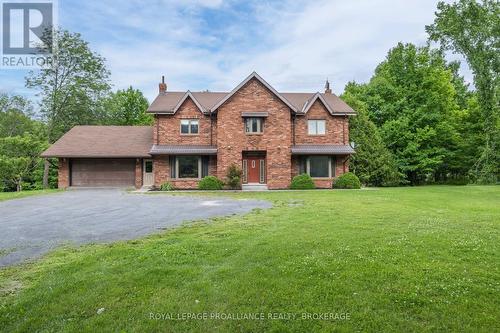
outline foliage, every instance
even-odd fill
[[[338,189],[360,189],[361,185],[359,178],[353,173],[352,172],[348,172],[341,175],[334,180],[333,184],[333,188]]]
[[[313,189],[316,187],[314,182],[310,175],[304,173],[296,176],[292,179],[292,181],[290,185],[290,189]]]
[[[109,90],[109,72],[106,68],[104,58],[90,50],[88,43],[84,41],[79,33],[71,33],[65,30],[57,30],[55,34],[56,46],[53,51],[53,63],[36,71],[30,71],[26,79],[26,87],[36,89],[41,98],[39,103],[41,115],[46,123],[46,133],[48,142],[53,143],[63,134],[76,125],[102,124],[105,118],[99,105],[102,98]],[[49,165],[47,160],[44,165],[43,181],[44,187],[48,187]],[[45,34],[42,38],[46,45],[51,45],[52,40],[46,40],[53,37],[49,34]]]
[[[398,170],[393,154],[388,150],[383,141],[376,126],[368,117],[366,104],[358,100],[355,96],[355,91],[358,86],[354,83],[349,83],[346,87],[342,98],[348,104],[357,112],[356,116],[350,118],[349,125],[350,140],[355,143],[356,154],[352,155],[350,159],[350,169],[354,171],[362,183],[368,186],[395,186],[401,183],[403,176]]]
[[[107,124],[112,125],[152,125],[153,121],[153,116],[146,113],[149,103],[140,90],[134,89],[130,86],[127,90],[119,90],[116,92],[111,94],[102,101],[102,106],[107,117]]]
[[[49,194],[56,193],[61,190],[55,189],[50,189],[48,190],[24,190],[21,192],[0,192],[0,202],[14,199],[18,199],[26,197],[33,196]]]
[[[164,182],[160,187],[160,190],[163,191],[171,191],[175,190],[175,189],[172,183],[171,183],[167,181],[168,182]]]
[[[26,79],[26,86],[37,90],[40,97],[40,111],[48,127],[48,140],[52,143],[73,126],[83,124],[100,124],[103,119],[103,115],[99,113],[98,102],[109,90],[109,72],[105,66],[105,59],[91,50],[87,42],[82,39],[80,34],[59,29],[56,33],[57,46],[53,54],[53,64],[36,71],[30,71]]]
[[[37,138],[31,135],[26,135],[24,136],[17,136],[0,138],[0,178],[2,182],[1,186],[5,189],[10,189],[13,185],[17,191],[21,191],[25,182],[33,175],[33,171],[40,165],[41,160],[38,155],[48,146],[45,141],[41,141]]]
[[[482,145],[480,149],[480,155],[476,162],[471,168],[471,176],[481,183],[496,183],[499,173],[500,157],[498,151],[500,144],[500,96],[500,2],[493,0],[476,1],[472,0],[460,0],[450,4],[439,2],[437,8],[436,16],[433,24],[425,27],[430,39],[439,43],[444,50],[449,50],[463,55],[473,72],[478,101],[481,111],[480,121],[482,125],[483,133]]]
[[[458,82],[445,60],[442,52],[425,47],[418,48],[411,44],[399,44],[390,50],[385,61],[379,65],[369,83],[361,85],[351,84],[348,90],[358,100],[366,105],[367,114],[377,127],[385,145],[393,155],[399,170],[411,184],[419,184],[435,178],[439,175],[447,176],[447,166],[450,164],[457,165],[456,158],[461,155],[457,126],[460,109],[455,88]]]
[[[30,264],[3,268],[0,274],[0,326],[4,332],[100,332],[108,330],[130,332],[393,332],[493,332],[498,325],[498,268],[500,207],[498,203],[500,192],[499,186],[427,186],[423,187],[386,188],[368,191],[279,191],[223,193],[233,198],[268,200],[274,203],[273,209],[257,210],[249,214],[216,218],[210,223],[192,223],[149,237],[109,244],[90,244],[77,247],[64,246]],[[221,313],[245,313],[252,311],[274,313],[283,308],[300,313],[349,312],[350,320],[272,320],[267,317],[263,320],[168,320],[168,329],[165,320],[151,320],[148,313],[158,311],[166,313],[211,311],[215,309]],[[96,315],[96,310],[105,307],[103,314]],[[146,207],[136,207],[150,213]]]
[[[198,188],[201,190],[222,190],[224,184],[221,180],[214,176],[206,176],[200,180],[198,184]]]
[[[230,189],[238,189],[241,187],[241,183],[242,171],[236,164],[232,163],[229,167],[227,173],[226,178],[227,176],[227,180],[226,182]]]
[[[34,133],[36,131],[36,127],[41,128],[42,124],[31,119],[33,112],[33,108],[30,101],[21,96],[2,94],[0,92],[0,137],[17,136],[22,135],[26,132]]]

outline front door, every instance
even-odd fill
[[[265,172],[265,158],[258,156],[249,156],[243,158],[243,178],[244,176],[243,183],[266,183]]]
[[[144,160],[144,166],[143,171],[144,169],[143,178],[143,185],[146,186],[152,186],[154,182],[153,173],[153,161],[151,160]]]

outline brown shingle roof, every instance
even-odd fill
[[[249,80],[254,78],[259,80],[288,105],[298,114],[303,114],[302,111],[307,102],[313,99],[317,93],[280,93],[276,91],[256,73],[254,72],[234,89],[230,92],[192,92],[168,91],[157,96],[148,109],[149,113],[174,113],[182,100],[189,93],[202,108],[202,112],[207,113],[214,112],[221,103],[240,88]],[[357,113],[337,96],[332,93],[321,93],[322,101],[324,101],[333,114],[348,114],[353,115]]]
[[[43,157],[70,157],[121,158],[144,157],[150,157],[149,153],[153,139],[153,131],[152,127],[146,126],[75,126],[45,151],[40,155]]]
[[[312,154],[310,155],[319,154],[336,154],[340,155],[347,154],[354,154],[355,152],[353,148],[349,145],[296,145],[291,148],[292,154],[297,155],[307,155]]]
[[[217,147],[210,145],[153,145],[150,151],[151,155],[167,154],[180,155],[201,154],[206,155],[213,155],[217,154]]]

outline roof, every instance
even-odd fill
[[[347,154],[351,154],[355,153],[354,149],[349,145],[296,145],[291,148],[291,153],[296,155],[317,154],[334,154],[340,155]]]
[[[153,131],[152,127],[146,126],[75,126],[45,151],[40,156],[45,157],[98,158],[127,158],[150,157],[149,152],[153,138]]]
[[[149,153],[152,155],[166,154],[179,155],[189,155],[194,154],[209,155],[213,155],[217,154],[217,147],[209,145],[153,145]]]
[[[319,98],[324,103],[326,107],[332,115],[354,115],[357,113],[337,96],[332,93],[321,93],[317,92],[307,93],[281,93],[277,91],[256,73],[253,72],[235,88],[230,92],[211,92],[169,91],[159,94],[152,103],[148,109],[149,113],[170,114],[175,113],[187,97],[190,97],[193,101],[203,113],[208,114],[214,112],[249,81],[252,79],[257,79],[298,115],[305,114],[314,101]]]

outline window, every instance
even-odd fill
[[[153,162],[149,160],[147,161],[145,161],[145,172],[148,173],[152,173],[153,167]]]
[[[299,174],[305,173],[309,174],[312,178],[330,178],[335,176],[335,157],[327,156],[303,156],[299,161]]]
[[[181,122],[181,134],[198,134],[198,120],[196,119],[182,119]]]
[[[308,134],[311,135],[324,135],[326,132],[326,127],[325,120],[308,120]]]
[[[199,178],[199,157],[193,156],[178,156],[177,159],[178,178]]]
[[[171,170],[170,175],[172,179],[179,178],[201,178],[209,175],[209,156],[170,156],[170,168]]]
[[[245,132],[248,133],[263,133],[262,118],[259,118],[255,117],[256,118],[245,118]]]

